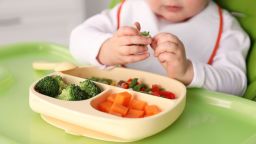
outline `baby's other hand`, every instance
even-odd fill
[[[157,57],[159,61],[163,66],[166,70],[169,77],[172,78],[176,79],[182,82],[186,85],[190,84],[193,78],[193,67],[191,61],[186,58],[185,49],[183,43],[175,36],[169,33],[160,33],[154,37],[151,46],[154,50],[154,54],[156,58]]]
[[[120,65],[127,64],[137,62],[145,59],[149,57],[148,48],[147,50],[147,45],[151,44],[152,40],[152,38],[141,36],[139,30],[140,32],[140,27],[139,23],[135,23],[136,28],[127,26],[122,27],[110,38],[103,43],[101,47],[97,58],[98,58],[99,62],[106,65],[113,65],[122,64]]]

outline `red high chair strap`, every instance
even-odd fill
[[[117,29],[121,28],[120,27],[121,11],[123,6],[123,5],[125,1],[126,0],[122,0],[121,3],[118,8],[117,15]]]
[[[220,44],[221,36],[222,38],[223,28],[223,13],[221,8],[218,4],[219,21],[219,30],[217,38],[215,44],[214,48],[208,61],[208,63],[210,66],[213,62],[213,60],[216,54]]]

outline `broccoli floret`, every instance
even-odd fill
[[[80,87],[73,84],[70,85],[66,87],[66,88],[62,90],[61,94],[58,97],[57,95],[57,99],[66,100],[70,101],[83,100],[88,98],[88,96],[84,91],[80,89]]]
[[[90,80],[86,80],[80,83],[80,88],[86,92],[89,96],[90,98],[99,94],[100,92],[101,94],[101,89],[93,82]]]
[[[59,95],[61,93],[63,89],[64,89],[69,85],[65,83],[62,77],[57,75],[57,76],[54,77],[54,79],[58,82],[59,86]]]
[[[59,91],[60,87],[57,80],[50,76],[46,76],[46,77],[37,82],[37,84],[35,86],[35,90],[40,93],[51,97],[57,97],[55,96],[59,95]]]
[[[150,32],[148,31],[142,31],[144,32],[140,32],[140,34],[141,36],[150,37]]]

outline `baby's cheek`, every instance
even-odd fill
[[[200,12],[201,11],[205,8],[209,1],[210,0],[183,0],[183,7],[185,10],[187,12],[191,14],[191,16],[193,16]]]
[[[147,1],[149,5],[149,6],[154,13],[159,14],[161,6],[161,2],[160,1],[162,0],[147,0]]]

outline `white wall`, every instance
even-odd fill
[[[0,0],[0,45],[22,42],[45,42],[63,44],[67,46],[69,42],[69,38],[71,30],[80,23],[84,21],[86,13],[85,9],[85,0]]]
[[[108,8],[108,4],[109,4],[111,0],[85,0],[86,2],[86,16],[87,18],[92,16],[102,11],[103,10]]]
[[[111,0],[0,0],[0,45],[21,42],[46,42],[63,44],[68,46],[70,33],[76,26],[80,24],[88,18],[108,8],[108,5]]]

